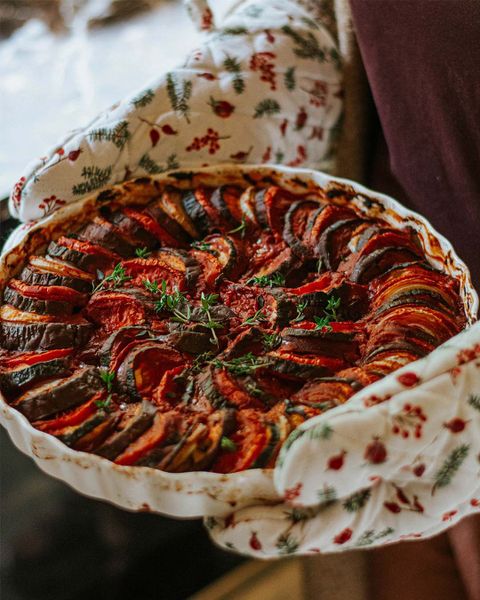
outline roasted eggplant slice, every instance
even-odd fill
[[[253,467],[256,461],[267,447],[271,437],[271,433],[267,424],[261,414],[254,410],[250,409],[238,411],[236,415],[236,424],[234,430],[227,438],[228,443],[223,444],[223,448],[220,450],[217,458],[213,464],[211,470],[220,473],[227,473],[245,470]]]
[[[74,425],[58,431],[53,431],[50,433],[68,446],[80,451],[93,452],[105,440],[120,418],[120,414],[111,414],[110,412],[102,410],[98,410],[80,424]]]
[[[123,352],[132,343],[136,344],[138,341],[148,339],[152,337],[151,333],[148,329],[141,325],[137,326],[134,325],[121,327],[108,336],[102,345],[98,353],[99,361],[100,366],[107,368],[111,371],[116,371]]]
[[[106,217],[118,230],[123,237],[127,239],[130,245],[134,248],[147,248],[147,250],[151,250],[159,245],[159,241],[155,235],[147,229],[144,223],[145,219],[139,218],[134,218],[125,210],[118,210],[112,213],[108,212]]]
[[[104,271],[112,267],[120,261],[120,256],[102,247],[86,241],[79,240],[75,238],[62,236],[56,242],[52,241],[49,245],[47,251],[49,257],[71,263],[79,269],[95,274],[99,271]]]
[[[148,459],[149,455],[157,449],[162,447],[168,440],[179,440],[178,431],[181,431],[182,423],[182,417],[178,413],[172,412],[162,413],[156,412],[151,426],[139,437],[127,446],[127,447],[121,454],[116,457],[114,462],[121,465],[131,465],[138,464]]]
[[[42,314],[65,316],[72,314],[75,308],[83,306],[87,300],[87,296],[68,287],[56,286],[47,286],[29,285],[19,280],[11,279],[4,292],[4,302],[8,303],[23,312],[34,312]]]
[[[5,304],[0,310],[0,345],[4,350],[23,351],[48,350],[52,349],[78,347],[83,345],[89,338],[92,332],[92,324],[80,318],[58,322],[52,321],[53,317],[21,312]]]
[[[196,233],[194,237],[203,236],[207,235],[212,226],[212,222],[209,215],[201,202],[197,199],[198,194],[198,190],[194,192],[192,191],[187,192],[183,195],[182,200],[184,210],[194,225]]]
[[[45,418],[83,403],[102,388],[103,384],[97,370],[91,366],[79,370],[66,379],[57,379],[34,387],[18,398],[12,405],[29,419],[34,420]]]
[[[365,254],[358,259],[355,264],[352,271],[351,278],[355,283],[365,284],[384,273],[390,268],[395,265],[418,259],[419,255],[415,250],[409,248],[392,246],[378,249],[369,254]]]
[[[283,238],[293,251],[296,254],[302,257],[309,257],[313,255],[312,249],[304,243],[304,239],[311,216],[318,210],[318,203],[308,200],[299,200],[291,204],[285,216],[285,223],[283,233]]]
[[[120,417],[113,431],[94,452],[100,456],[113,460],[119,455],[132,443],[136,440],[148,429],[152,426],[156,410],[154,406],[148,401],[129,405]]]
[[[78,269],[63,262],[38,256],[34,256],[30,258],[29,263],[22,271],[19,277],[21,281],[28,285],[69,287],[81,293],[91,292],[92,284],[94,280],[94,276]]]
[[[148,341],[140,342],[132,347],[130,351],[125,354],[117,372],[117,381],[119,389],[130,397],[138,400],[151,397],[154,391],[158,386],[165,371],[186,363],[181,354],[165,344]]]
[[[17,393],[42,380],[65,376],[69,373],[71,360],[70,357],[73,349],[63,349],[36,353],[29,353],[21,355],[5,361],[0,365],[0,389],[5,393],[9,395]]]
[[[105,219],[101,217],[96,217],[93,221],[85,226],[78,234],[79,239],[85,240],[103,247],[117,255],[124,258],[132,256],[135,250],[135,245],[130,242],[121,232],[121,230]]]
[[[266,369],[271,372],[285,378],[299,381],[309,379],[313,377],[320,377],[330,375],[339,370],[346,367],[346,363],[343,359],[329,356],[313,355],[301,355],[290,352],[273,351],[266,355],[268,362]]]
[[[214,190],[210,198],[211,203],[218,213],[222,221],[230,228],[235,228],[242,220],[242,215],[239,201],[243,191],[240,187],[231,185],[226,185],[218,187]]]

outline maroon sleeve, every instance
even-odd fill
[[[471,270],[476,286],[480,283],[480,3],[476,0],[351,0],[352,12],[360,49],[377,110],[386,147],[389,171],[406,195],[402,199],[412,208],[425,215],[452,243]],[[392,191],[378,167],[381,162],[374,161],[369,184],[387,193]]]

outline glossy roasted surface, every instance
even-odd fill
[[[340,197],[294,195],[277,186],[243,188],[231,185],[217,188],[200,187],[185,191],[168,186],[143,207],[135,204],[113,210],[103,209],[90,223],[49,243],[46,257],[35,256],[6,287],[0,314],[0,333],[3,350],[0,366],[0,385],[9,402],[43,432],[50,433],[74,449],[92,452],[121,464],[147,466],[173,472],[211,470],[223,473],[273,465],[285,437],[302,421],[346,401],[356,391],[409,362],[423,356],[464,328],[465,318],[456,280],[430,267],[415,232],[411,228],[396,229],[381,220],[362,217]]]

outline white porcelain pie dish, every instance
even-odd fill
[[[145,467],[120,466],[93,454],[72,450],[54,437],[35,429],[22,414],[9,406],[0,393],[0,422],[7,430],[14,444],[23,452],[32,458],[43,471],[63,481],[83,494],[109,502],[128,510],[157,512],[176,517],[220,516],[253,503],[276,502],[280,499],[273,483],[273,471],[257,469],[225,475],[208,472],[168,473]],[[141,179],[147,193],[153,181],[170,183],[187,187],[201,183],[215,185],[265,179],[269,182],[281,185],[293,191],[315,193],[315,187],[347,188],[355,194],[350,203],[365,215],[380,216],[394,225],[407,224],[416,230],[431,264],[458,279],[469,325],[475,321],[478,305],[478,297],[472,285],[468,270],[445,238],[435,231],[425,218],[407,209],[390,197],[374,192],[357,183],[307,169],[295,169],[284,167],[220,165],[187,171],[177,171]],[[30,253],[41,251],[51,237],[59,237],[73,221],[77,223],[89,220],[100,204],[108,200],[99,192],[64,207],[16,236],[9,244],[0,261],[0,288],[21,268]],[[126,197],[114,200],[119,204],[128,202]]]

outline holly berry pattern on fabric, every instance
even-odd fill
[[[53,195],[68,203],[98,189],[131,177],[160,173],[173,167],[190,168],[222,162],[276,163],[329,170],[333,168],[335,159],[334,133],[342,113],[342,75],[336,43],[327,28],[311,19],[299,0],[267,0],[260,5],[244,0],[216,27],[208,3],[202,0],[193,11],[200,27],[206,30],[204,42],[184,59],[181,67],[160,75],[156,83],[136,92],[100,115],[85,130],[76,130],[21,178],[12,192],[10,206],[13,213],[22,220],[39,219],[57,209],[60,205],[43,200]]]

